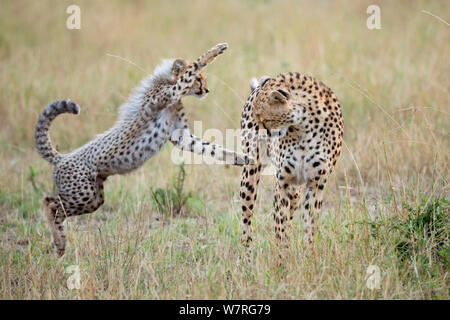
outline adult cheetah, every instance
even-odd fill
[[[241,179],[240,195],[242,202],[242,243],[248,247],[252,241],[251,219],[254,211],[260,174],[264,166],[263,161],[268,155],[276,171],[276,179],[274,203],[275,237],[281,247],[288,247],[288,230],[295,211],[300,205],[301,189],[305,191],[304,202],[301,207],[305,230],[305,241],[309,244],[313,244],[314,232],[314,216],[321,210],[323,192],[328,179],[340,154],[344,126],[340,104],[332,90],[322,83],[309,76],[291,72],[278,75],[273,78],[265,77],[252,83],[252,91],[244,106],[241,119],[241,137],[243,152],[254,159],[255,163],[244,166]],[[267,147],[267,152],[263,152],[264,143]]]
[[[52,233],[53,245],[58,255],[62,256],[65,252],[66,240],[63,224],[66,217],[94,212],[104,203],[103,184],[109,175],[127,173],[141,166],[145,161],[158,152],[165,143],[169,140],[180,149],[211,156],[219,160],[224,160],[233,164],[242,164],[247,160],[246,156],[240,156],[219,146],[202,141],[190,133],[181,101],[182,96],[192,95],[203,98],[208,92],[205,75],[201,72],[203,68],[227,48],[227,44],[219,44],[207,52],[190,65],[182,59],[168,60],[156,68],[154,74],[143,80],[141,85],[121,108],[121,115],[113,127],[78,149],[68,154],[61,154],[54,149],[50,141],[49,128],[52,120],[61,113],[79,114],[80,110],[79,106],[69,100],[57,101],[47,106],[40,116],[36,126],[35,137],[37,148],[42,157],[54,166],[53,178],[57,189],[57,194],[45,197],[43,201]]]

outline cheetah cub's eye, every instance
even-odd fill
[[[192,94],[196,97],[201,99],[202,98],[203,98],[208,94],[209,90],[207,87],[206,80],[206,76],[202,74],[200,75],[195,77],[195,81]]]

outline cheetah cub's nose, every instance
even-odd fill
[[[205,89],[205,92],[208,93],[209,93],[209,89]]]

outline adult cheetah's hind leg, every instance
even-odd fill
[[[292,185],[290,185],[288,191],[288,195],[290,202],[289,208],[290,212],[290,215],[288,219],[288,229],[292,228],[292,221],[296,210],[299,208],[301,195],[301,191],[302,191],[300,186]],[[289,233],[292,231],[290,229]]]
[[[290,246],[290,236],[293,232],[292,227],[292,222],[295,212],[299,207],[300,202],[301,188],[300,186],[293,185],[281,186],[278,181],[275,186],[274,205],[275,235],[276,241],[278,245],[279,252],[278,257],[278,263],[280,266],[287,253]]]
[[[293,197],[290,191],[291,187],[286,185],[281,186],[278,180],[275,186],[274,205],[275,234],[276,241],[278,245],[279,253],[279,258],[283,259],[290,245],[289,241],[289,237],[291,220],[293,213],[291,208],[295,205],[292,200]]]
[[[64,229],[63,223],[65,219],[65,214],[61,204],[59,198],[55,196],[48,196],[43,199],[43,202],[48,223],[49,224],[52,236],[52,244],[55,251],[59,258],[64,255],[66,246],[66,235]]]
[[[301,195],[302,191],[302,187],[297,185],[290,185],[287,190],[288,194],[289,202],[289,210],[290,214],[287,218],[286,226],[287,234],[288,235],[294,234],[293,233],[292,220],[293,220],[295,212],[296,212],[300,205]]]
[[[317,214],[320,213],[322,207],[323,191],[326,184],[326,176],[317,180],[309,179],[306,185],[306,191],[304,203],[303,203],[301,208],[304,225],[304,239],[308,246],[312,247],[314,242],[315,230],[315,218],[317,218]]]
[[[252,230],[251,221],[255,207],[255,203],[257,196],[257,189],[260,177],[261,165],[259,161],[259,157],[258,156],[255,164],[244,165],[242,173],[241,180],[240,195],[242,203],[242,233],[241,242],[247,249],[247,256],[249,263],[251,260],[251,256]]]

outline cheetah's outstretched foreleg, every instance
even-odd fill
[[[241,166],[247,164],[253,163],[253,159],[246,155],[234,152],[223,147],[219,145],[204,141],[194,135],[186,128],[182,129],[178,129],[171,137],[170,140],[178,149],[189,151],[195,154],[202,155],[210,156],[216,160],[225,162],[226,164],[237,165]]]

